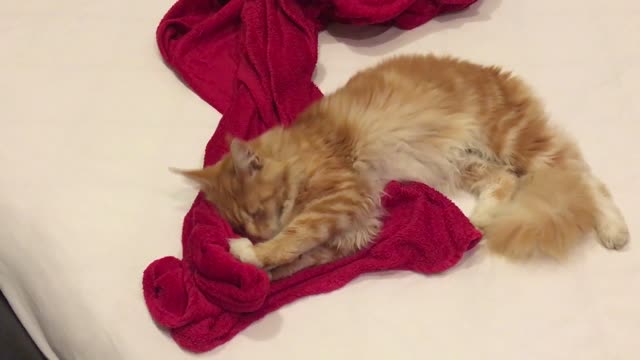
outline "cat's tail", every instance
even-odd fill
[[[609,248],[620,248],[628,241],[629,235],[624,219],[603,184],[584,169],[569,169],[547,168],[526,175],[519,179],[518,188],[511,200],[496,208],[491,220],[483,229],[486,241],[490,249],[511,258],[526,258],[539,252],[557,258],[564,258],[571,249],[589,232],[595,228],[603,245]]]

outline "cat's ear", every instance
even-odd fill
[[[244,141],[237,139],[232,139],[230,142],[230,154],[236,173],[243,176],[252,176],[263,167],[262,161],[252,148],[250,144]]]
[[[231,134],[227,133],[226,133],[224,137],[226,145],[229,147],[234,139],[234,138]]]
[[[181,175],[194,182],[200,189],[205,190],[210,188],[215,182],[216,171],[213,166],[209,166],[202,169],[192,170],[181,170],[183,169],[170,168],[170,171]]]

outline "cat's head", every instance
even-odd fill
[[[228,139],[230,151],[216,164],[203,169],[186,171],[177,171],[197,183],[209,202],[215,206],[220,214],[230,223],[234,230],[255,240],[260,241],[268,240],[274,236],[288,223],[293,203],[291,187],[289,184],[286,163],[262,155],[258,143],[244,141],[237,139]]]

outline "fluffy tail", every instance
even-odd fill
[[[483,228],[486,241],[490,249],[511,258],[526,258],[537,253],[541,253],[562,259],[577,242],[596,226],[598,205],[593,193],[589,174],[579,170],[551,168],[532,173],[522,177],[513,198],[497,208],[490,222]]]

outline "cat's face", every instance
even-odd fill
[[[285,165],[272,159],[261,157],[248,142],[235,139],[230,141],[230,152],[216,164],[201,170],[187,171],[181,173],[199,184],[207,199],[230,224],[236,231],[258,241],[263,241],[274,237],[288,223],[293,203]]]

